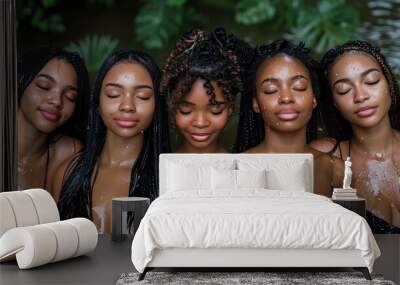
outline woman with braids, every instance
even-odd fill
[[[249,93],[242,100],[240,119],[240,130],[236,150],[251,153],[310,153],[314,155],[314,192],[328,197],[332,196],[332,187],[340,186],[343,175],[343,161],[331,157],[313,149],[307,145],[307,141],[311,139],[316,135],[319,110],[317,103],[320,93],[318,75],[318,64],[309,56],[309,50],[305,48],[303,42],[295,47],[286,41],[280,40],[257,48],[254,60],[249,72]]]
[[[86,147],[83,153],[63,165],[59,170],[55,179],[56,197],[62,219],[74,217],[88,217],[94,220],[100,231],[109,233],[111,229],[111,206],[113,197],[128,196],[148,197],[152,200],[158,196],[158,157],[161,152],[168,152],[168,137],[165,107],[158,91],[160,79],[159,69],[151,57],[144,53],[129,50],[115,52],[106,59],[99,71],[94,85],[90,108],[89,127]]]
[[[224,29],[218,28],[212,33],[197,29],[187,33],[178,40],[166,63],[161,84],[161,91],[168,96],[168,102],[175,126],[178,128],[183,137],[183,142],[175,148],[177,153],[223,153],[227,151],[221,145],[218,139],[233,111],[235,98],[242,90],[242,84],[240,64],[240,58],[245,62],[245,57],[238,57],[234,51],[250,49],[248,44],[239,40],[232,35],[227,35]]]
[[[358,196],[366,199],[367,211],[367,218],[374,233],[400,233],[400,93],[398,84],[385,58],[378,49],[363,41],[353,41],[328,51],[322,59],[322,65],[326,79],[325,84],[325,118],[328,135],[332,138],[326,138],[313,142],[313,147],[341,158],[351,157],[353,173],[352,186],[357,189]]]
[[[18,108],[17,117],[18,133],[17,137],[18,147],[18,189],[37,188],[42,188],[52,192],[51,185],[51,180],[60,164],[71,157],[80,150],[86,132],[87,109],[89,98],[89,77],[83,59],[77,54],[54,48],[41,47],[26,54],[18,63]]]

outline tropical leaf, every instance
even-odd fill
[[[157,0],[151,0],[141,7],[134,21],[134,30],[136,38],[147,48],[160,49],[173,37],[178,35],[185,23],[186,24],[198,21],[202,18],[192,7],[183,7],[186,1],[172,0],[167,1]],[[189,13],[190,19],[188,16]]]
[[[64,32],[65,28],[61,14],[55,13],[50,12],[50,10],[60,4],[62,2],[59,0],[44,0],[40,1],[28,0],[20,0],[16,1],[17,9],[17,16],[19,21],[27,21],[31,27],[42,32]]]
[[[164,2],[153,0],[141,8],[135,20],[135,32],[139,41],[143,43],[146,48],[161,48],[171,35],[178,32],[181,24],[182,24],[182,12],[179,7],[175,8],[169,6]]]
[[[276,13],[276,9],[273,1],[269,0],[241,0],[236,4],[235,11],[235,19],[238,23],[246,25],[251,25],[261,23],[268,20],[272,19]]]
[[[98,70],[105,59],[117,46],[119,42],[117,39],[115,39],[108,35],[89,35],[84,38],[77,43],[71,43],[65,48],[68,50],[77,52],[84,58],[87,68],[92,76]]]
[[[308,46],[312,46],[317,53],[321,53],[326,49],[345,42],[354,37],[360,24],[360,16],[358,11],[353,7],[348,5],[345,0],[329,1],[331,0],[321,0],[317,7],[307,7],[299,12],[297,19],[296,26],[291,29],[289,36],[289,38],[305,41]]]

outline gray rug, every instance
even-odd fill
[[[384,280],[382,276],[378,275],[372,275],[373,281],[366,280],[361,272],[148,272],[144,280],[138,281],[139,273],[134,273],[122,274],[116,285],[136,285],[155,284],[159,285],[168,284],[175,285],[198,284],[211,284],[215,285],[219,284],[226,285],[258,284],[279,285],[316,284],[340,285],[353,284],[396,285],[392,281]]]

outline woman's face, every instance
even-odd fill
[[[332,91],[334,103],[344,118],[354,125],[364,128],[369,128],[375,126],[387,115],[390,108],[391,102],[388,83],[379,65],[373,57],[364,53],[345,53],[334,62],[328,76],[330,87]]]
[[[78,94],[77,87],[77,75],[73,66],[69,63],[62,59],[53,58],[49,61],[40,71],[35,77],[25,90],[20,100],[20,112],[30,124],[40,131],[46,133],[50,133],[64,124],[73,115]]]
[[[259,67],[256,77],[256,95],[253,99],[253,108],[255,112],[260,113],[266,126],[271,129],[282,132],[288,132],[300,130],[306,126],[312,115],[313,108],[317,105],[313,92],[311,79],[307,69],[297,58],[282,54],[265,60]]]
[[[222,90],[214,80],[211,83],[214,89],[216,104],[210,104],[210,97],[207,93],[207,89],[204,88],[204,80],[198,78],[194,83],[189,93],[186,94],[182,101],[178,103],[177,109],[175,115],[175,121],[184,138],[191,146],[200,150],[216,143],[219,135],[224,128],[232,111],[227,101],[226,101]]]
[[[102,83],[100,98],[100,113],[103,121],[108,130],[117,136],[127,139],[134,137],[146,129],[151,123],[155,107],[155,97],[153,83],[149,73],[141,64],[133,63],[118,63],[111,68],[106,75]]]

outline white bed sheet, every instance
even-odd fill
[[[132,244],[132,261],[136,269],[141,273],[152,259],[155,249],[178,248],[267,248],[280,249],[284,248],[295,249],[360,249],[360,253],[371,273],[374,261],[381,253],[366,221],[360,216],[334,203],[325,197],[307,192],[258,189],[243,190],[238,191],[220,190],[216,193],[201,191],[170,192],[156,199],[150,206],[137,231]]]

